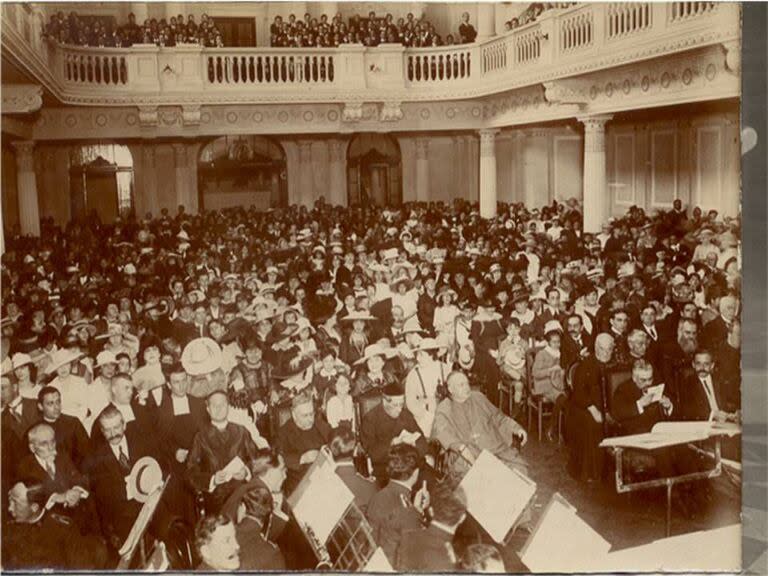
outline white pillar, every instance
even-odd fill
[[[139,26],[143,25],[144,21],[149,18],[149,13],[148,6],[147,2],[130,2],[130,12],[134,14],[136,22]]]
[[[142,165],[143,175],[141,179],[142,185],[143,204],[147,211],[151,212],[153,217],[158,217],[160,212],[160,206],[158,200],[155,155],[155,149],[153,144],[145,142],[142,146]],[[141,214],[142,218],[145,215]]]
[[[199,210],[198,179],[197,178],[198,156],[200,148],[200,143],[190,143],[186,148],[186,203],[186,208],[188,213],[197,214]]]
[[[334,206],[348,206],[347,186],[346,143],[341,140],[331,140],[328,142],[330,170],[329,175],[329,193],[326,201]]]
[[[584,149],[583,198],[583,210],[584,216],[583,231],[589,233],[598,233],[607,217],[607,207],[609,203],[606,169],[605,142],[605,123],[612,119],[612,114],[577,118],[584,124],[585,132]]]
[[[299,180],[299,193],[300,197],[298,203],[311,208],[314,204],[315,198],[313,182],[312,155],[312,141],[299,141],[299,161],[300,165]]]
[[[418,202],[428,202],[430,198],[429,165],[428,151],[429,143],[429,139],[420,137],[415,139],[416,151],[416,198]]]
[[[186,162],[187,158],[186,153],[186,146],[182,143],[175,143],[172,145],[174,153],[175,181],[175,190],[176,204],[172,212],[175,213],[179,205],[183,205],[188,213],[191,211],[186,198],[187,194],[186,189]]]
[[[40,236],[40,218],[36,177],[34,169],[34,141],[17,141],[13,143],[16,152],[18,205],[19,207],[20,229],[22,236]]]
[[[478,34],[477,39],[479,41],[485,40],[496,35],[495,22],[495,3],[491,2],[483,2],[478,4],[478,15],[477,30]]]
[[[480,217],[488,219],[496,217],[497,203],[497,168],[496,163],[495,140],[498,130],[492,129],[479,130],[480,140],[480,164],[479,168],[480,174]]]

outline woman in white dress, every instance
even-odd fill
[[[453,348],[455,341],[455,334],[454,327],[455,319],[458,314],[458,309],[455,304],[456,292],[446,285],[442,285],[437,296],[437,305],[434,311],[433,320],[433,324],[437,339],[447,343]]]

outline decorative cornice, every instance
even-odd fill
[[[142,128],[153,128],[159,126],[159,115],[157,106],[138,106],[138,117],[139,123]]]
[[[201,119],[201,105],[186,105],[182,107],[182,121],[185,126],[199,126]]]
[[[2,114],[26,114],[35,112],[42,107],[42,95],[43,87],[35,84],[4,84],[2,91],[2,106],[1,110]]]
[[[739,40],[732,40],[734,41],[724,42],[722,45],[725,50],[726,57],[725,62],[728,70],[734,74],[739,75],[741,71],[741,46]]]
[[[575,104],[582,108],[588,104],[589,98],[588,94],[589,82],[582,80],[565,79],[561,80],[553,81],[543,83],[544,89],[544,95],[548,103],[565,104]]]

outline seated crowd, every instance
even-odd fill
[[[206,14],[202,15],[199,24],[195,20],[194,15],[189,14],[186,18],[181,14],[165,19],[147,18],[143,23],[137,23],[134,13],[129,14],[127,23],[116,26],[113,17],[95,17],[81,18],[74,10],[67,16],[62,10],[52,15],[44,30],[44,37],[61,44],[95,47],[129,47],[135,44],[153,44],[163,47],[171,47],[180,44],[197,44],[207,47],[224,47],[223,40],[212,19]]]
[[[213,212],[124,218],[107,227],[95,217],[70,222],[64,230],[44,220],[40,238],[11,237],[2,258],[2,408],[3,566],[18,569],[79,569],[113,567],[142,505],[128,485],[146,455],[156,459],[168,484],[148,531],[165,544],[173,568],[189,568],[176,555],[175,537],[186,527],[202,569],[312,569],[316,562],[285,501],[322,450],[332,453],[338,476],[349,487],[389,562],[400,571],[492,568],[501,565],[499,551],[480,542],[456,483],[485,449],[522,473],[537,465],[526,457],[525,407],[538,398],[554,408],[546,434],[553,443],[562,433],[569,451],[561,470],[584,482],[600,482],[606,475],[606,458],[598,444],[604,436],[644,432],[663,419],[732,421],[739,419],[741,260],[739,220],[683,208],[678,199],[671,211],[648,214],[636,206],[595,234],[582,232],[578,201],[535,209],[501,204],[498,217],[484,221],[475,205],[462,201],[388,207],[331,207],[320,198],[312,208],[293,206],[264,213],[243,208]],[[660,474],[686,465],[685,459],[665,456],[653,463]],[[469,546],[452,547],[460,533]],[[648,392],[663,382],[662,394]]]
[[[474,42],[476,35],[475,29],[469,22],[469,14],[464,12],[457,37],[449,33],[444,39],[436,31],[434,26],[425,19],[416,19],[412,13],[408,13],[406,17],[396,19],[389,13],[382,17],[371,11],[366,18],[356,15],[344,22],[342,15],[338,13],[330,19],[326,13],[317,18],[306,12],[301,21],[292,13],[284,20],[282,16],[277,15],[270,27],[270,44],[274,47],[337,47],[344,44],[361,44],[368,47],[374,47],[384,43],[399,44],[408,47],[427,47],[460,44]]]

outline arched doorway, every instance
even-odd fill
[[[352,140],[348,148],[348,202],[350,206],[371,204],[381,206],[402,204],[402,168],[400,148],[396,140],[387,134],[358,134]]]
[[[77,147],[72,150],[70,160],[70,209],[72,218],[78,218],[95,211],[102,223],[111,223],[120,215],[126,215],[134,208],[133,179],[133,159],[128,146],[113,144],[99,144]]]
[[[224,136],[209,142],[201,151],[198,163],[198,186],[200,207],[210,210],[217,210],[229,207],[241,206],[248,207],[254,206],[259,210],[288,206],[287,179],[285,154],[281,146],[268,138],[259,136]]]

